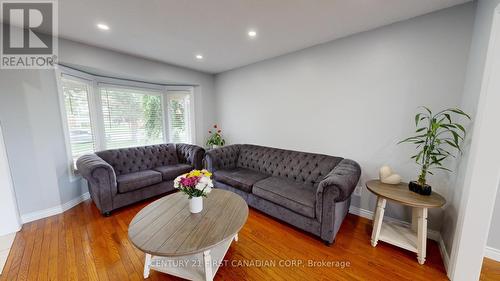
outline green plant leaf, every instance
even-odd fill
[[[458,114],[466,117],[470,120],[471,119],[469,115],[461,110],[457,108],[454,108],[449,110],[451,111]]]
[[[421,108],[423,108],[430,114],[428,115],[432,115],[432,111],[427,107],[425,106],[421,106]]]
[[[434,168],[437,169],[444,170],[450,172],[451,172],[453,171],[445,167],[439,166]]]
[[[458,146],[454,143],[449,140],[445,140],[446,143],[453,147],[457,148],[458,150]]]
[[[457,123],[453,123],[454,126],[460,130],[465,134],[466,133],[465,128],[461,125]]]
[[[418,113],[415,117],[415,126],[417,127],[420,120],[421,113]]]
[[[450,123],[452,123],[450,114],[446,113],[443,114],[449,122]]]

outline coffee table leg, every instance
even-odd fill
[[[418,249],[417,258],[419,264],[424,264],[426,259],[426,253],[427,231],[427,219],[428,209],[426,208],[419,208],[417,212],[418,212],[418,224],[417,245],[417,251]]]
[[[204,265],[205,269],[205,279],[206,281],[210,281],[213,280],[212,266],[212,262],[210,252],[210,250],[208,250],[203,252]]]
[[[151,255],[146,253],[145,256],[145,261],[144,270],[144,274],[143,272],[144,279],[147,279],[149,276],[150,272],[151,258],[152,258]]]
[[[371,244],[374,248],[377,245],[383,220],[385,209],[386,203],[386,199],[382,198],[383,197],[378,197],[377,200],[377,205],[374,217],[373,227],[371,240]]]

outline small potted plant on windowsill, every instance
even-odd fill
[[[427,174],[433,174],[432,169],[438,169],[451,172],[451,170],[443,166],[444,160],[450,157],[456,157],[448,150],[450,149],[462,152],[460,146],[466,135],[466,130],[462,125],[451,119],[453,115],[463,116],[470,120],[470,116],[461,110],[456,108],[446,109],[435,114],[427,107],[422,107],[422,111],[415,115],[416,135],[405,139],[397,143],[411,143],[416,145],[417,153],[411,157],[422,168],[417,181],[411,181],[409,184],[409,189],[417,193],[424,195],[430,195],[432,192],[431,186],[427,184]],[[419,124],[424,125],[419,127]]]
[[[210,135],[206,143],[207,146],[212,148],[213,149],[223,146],[224,146],[225,142],[226,141],[222,138],[221,131],[222,133],[221,129],[218,128],[217,124],[213,125],[214,131],[210,130],[208,131]]]

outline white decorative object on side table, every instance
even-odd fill
[[[379,171],[379,178],[382,183],[391,184],[399,184],[401,181],[401,176],[397,174],[395,174],[391,168],[389,166],[385,165],[381,167]]]

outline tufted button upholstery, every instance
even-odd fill
[[[179,144],[175,144],[178,159],[180,164],[187,164],[192,166],[196,169],[202,169],[202,163],[203,157],[205,153],[204,149],[200,147],[194,145],[178,143]]]
[[[236,163],[240,148],[241,145],[235,144],[236,145],[231,145],[214,149],[211,150],[205,153],[205,157],[207,164],[207,170],[214,172],[221,169],[232,169],[236,168]]]
[[[175,144],[161,144],[157,145],[108,150],[96,152],[96,154],[113,167],[117,176],[130,173],[151,169],[157,167],[177,164],[179,161],[176,149]]]
[[[173,189],[173,184],[170,180],[175,177],[194,168],[201,168],[204,149],[195,145],[185,144],[161,144],[147,146],[107,150],[81,156],[76,163],[78,171],[88,181],[89,191],[93,200],[102,213],[110,212],[115,209],[168,191]],[[160,170],[160,172],[152,170]]]
[[[230,190],[239,194],[253,207],[282,220],[321,237],[325,241],[331,244],[349,208],[351,195],[358,182],[361,172],[360,166],[354,161],[338,157],[244,144],[242,145],[232,145],[208,151],[205,155],[208,170],[214,172],[215,187]],[[256,179],[253,173],[259,173],[263,179]]]
[[[236,163],[236,167],[246,168],[276,176],[280,176],[301,183],[309,185],[317,185],[343,158],[288,150],[252,145],[241,145]]]

